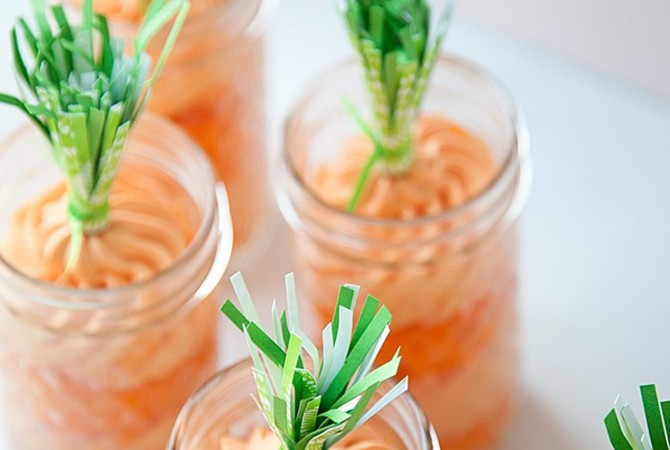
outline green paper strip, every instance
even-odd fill
[[[285,340],[284,335],[282,328],[281,319],[277,309],[276,300],[273,300],[271,308],[271,317],[273,328],[274,335],[274,339],[279,346],[282,350],[286,351],[287,347],[289,335]]]
[[[320,415],[320,416],[329,420],[338,425],[350,419],[351,415],[348,413],[341,411],[337,409],[332,409]]]
[[[383,305],[350,353],[343,367],[335,377],[323,396],[322,402],[327,409],[336,401],[338,396],[342,393],[349,381],[383,332],[384,328],[390,323],[392,316],[386,307]]]
[[[333,406],[333,408],[338,408],[351,401],[364,392],[371,386],[375,385],[389,379],[393,378],[397,373],[401,359],[398,350],[392,359],[388,362],[379,367],[365,376],[359,381],[353,384],[347,391]]]
[[[316,397],[318,393],[317,388],[317,382],[309,371],[305,369],[297,369],[296,371],[302,380],[302,398],[307,399]]]
[[[650,438],[652,446],[654,450],[667,450],[668,447],[665,435],[663,422],[662,418],[656,389],[654,385],[645,385],[640,386],[640,390]]]
[[[662,415],[666,433],[666,437],[670,443],[670,401],[662,401],[661,404]]]
[[[347,434],[351,432],[356,428],[356,424],[360,421],[363,416],[365,411],[373,396],[376,391],[380,386],[380,382],[376,384],[371,386],[365,391],[352,411],[350,420],[348,421],[343,430],[343,435]]]
[[[303,413],[302,420],[300,430],[300,439],[309,434],[315,428],[319,410],[321,399],[320,397],[316,397],[307,401],[304,414]]]
[[[615,411],[617,412],[619,420],[622,425],[624,434],[635,450],[652,450],[651,444],[649,442],[648,438],[637,420],[629,404],[624,404],[620,397],[615,400]]]
[[[271,403],[271,399],[274,395],[272,385],[264,370],[265,366],[262,360],[262,357],[254,345],[245,327],[243,333],[243,335],[254,366],[252,370],[257,389],[264,414],[268,423],[274,423],[274,417]]]
[[[234,304],[230,300],[226,300],[220,310],[234,323],[238,329],[242,330],[246,329],[252,342],[275,364],[279,367],[283,366],[285,361],[286,355],[284,351],[259,327],[254,323],[250,322],[244,314],[240,312]]]
[[[364,376],[368,373],[374,364],[377,357],[387,338],[390,333],[390,328],[387,326],[378,340],[365,358],[359,369],[353,378],[353,382],[356,383]]]
[[[624,435],[616,413],[613,408],[607,415],[604,420],[610,441],[615,450],[634,450]]]
[[[240,272],[238,272],[230,278],[235,293],[242,308],[242,310],[248,319],[248,320],[257,324],[261,323],[250,294],[246,284]]]
[[[344,423],[337,426],[326,430],[318,434],[310,440],[304,450],[322,450],[326,441],[330,438],[341,432],[344,427]]]
[[[374,318],[377,311],[380,305],[380,301],[369,294],[366,299],[355,329],[351,344],[351,349],[356,345],[363,334],[367,329]]]
[[[336,305],[334,309],[334,313],[332,323],[332,327],[333,339],[335,339],[338,333],[339,327],[339,317],[341,309],[342,308],[353,310],[353,305],[355,297],[355,290],[343,284],[340,288]]]
[[[302,346],[302,340],[297,335],[292,333],[289,340],[285,361],[283,365],[282,384],[281,383],[282,394],[284,397],[288,397],[293,381]]]
[[[292,435],[292,431],[289,426],[288,409],[288,405],[283,399],[278,397],[274,397],[273,402],[273,409],[275,414],[274,421],[275,425],[281,434],[288,435]]]
[[[339,316],[341,321],[335,341],[332,356],[332,361],[326,374],[322,374],[323,380],[323,384],[327,386],[332,382],[336,375],[342,368],[346,361],[351,340],[353,321],[353,312],[349,309],[341,306],[338,308],[340,311]]]
[[[408,390],[408,379],[406,376],[398,383],[367,411],[355,425],[354,429],[355,429],[363,425],[370,419],[377,414],[384,408],[393,401]]]
[[[290,338],[291,332],[288,325],[286,313],[282,312],[281,316],[279,317],[280,327],[280,331],[284,344],[288,342]],[[301,359],[299,359],[298,367],[302,367]],[[300,337],[302,338],[299,334],[295,333]]]
[[[330,373],[330,369],[333,361],[334,344],[331,324],[328,324],[322,332],[323,362],[321,367],[317,374],[317,378],[319,393],[322,395],[327,387],[324,382],[326,376]]]

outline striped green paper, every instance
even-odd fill
[[[411,127],[419,112],[431,73],[435,65],[451,14],[451,3],[447,4],[435,27],[431,26],[431,9],[425,0],[343,0],[341,11],[349,35],[364,70],[366,84],[372,100],[374,126],[366,126],[355,113],[354,118],[376,146],[370,162],[364,169],[348,208],[354,210],[360,198],[360,193],[373,165],[380,165],[390,173],[402,173],[410,167],[413,160],[411,136]]]
[[[286,276],[288,315],[278,311],[274,303],[272,309],[273,332],[265,331],[258,321],[258,314],[241,274],[236,274],[231,279],[241,310],[228,299],[220,309],[244,334],[254,366],[253,373],[258,392],[256,401],[270,428],[279,438],[285,450],[319,450],[328,448],[362,425],[392,401],[406,391],[408,386],[406,377],[373,404],[372,397],[381,384],[396,375],[400,361],[399,351],[388,361],[373,371],[372,366],[387,336],[391,316],[387,309],[375,298],[368,296],[357,321],[354,320],[354,311],[359,290],[357,286],[342,285],[336,304],[333,321],[323,330],[324,347],[321,356],[315,346],[300,328],[294,279],[292,273]]]

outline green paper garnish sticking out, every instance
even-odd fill
[[[12,30],[11,37],[15,70],[23,99],[0,93],[0,101],[21,109],[43,133],[51,144],[52,156],[63,172],[69,189],[68,215],[72,229],[72,241],[67,272],[76,263],[83,234],[101,230],[107,224],[111,189],[129,131],[146,104],[152,87],[160,73],[180,31],[189,9],[189,0],[154,0],[148,9],[138,34],[134,40],[132,55],[124,55],[124,41],[110,35],[107,19],[93,12],[93,0],[84,0],[80,24],[73,24],[67,16],[62,5],[47,7],[45,0],[30,0],[36,25],[33,29],[22,17]],[[173,24],[160,57],[150,75],[151,62],[146,50],[153,37],[171,20]]]
[[[620,397],[616,399],[614,407],[607,415],[604,420],[610,441],[615,450],[668,450],[670,439],[670,401],[659,402],[655,385],[644,385],[640,388],[647,426],[647,433],[645,433],[628,404],[624,404]]]
[[[349,285],[342,286],[338,297],[333,320],[323,331],[323,350],[321,354],[300,328],[294,279],[292,274],[286,275],[286,292],[288,311],[279,313],[275,304],[272,309],[273,332],[264,331],[259,322],[258,315],[242,277],[238,272],[231,280],[242,309],[241,311],[228,299],[220,310],[244,333],[254,366],[253,374],[258,390],[257,402],[270,428],[279,438],[283,448],[289,450],[318,450],[328,448],[359,427],[408,389],[407,377],[394,386],[375,403],[370,405],[373,395],[383,382],[396,376],[400,360],[399,349],[391,360],[374,369],[373,364],[389,332],[390,312],[373,297],[368,296],[357,321],[353,320],[358,287]]]
[[[348,108],[358,124],[374,144],[374,150],[369,162],[363,170],[348,206],[348,210],[354,210],[358,204],[367,179],[373,167],[379,165],[388,172],[398,174],[407,171],[411,166],[413,160],[411,136],[411,127],[419,112],[430,76],[435,65],[451,14],[451,3],[446,7],[439,20],[436,28],[431,28],[431,10],[425,0],[342,0],[342,13],[352,42],[360,58],[365,74],[366,84],[371,95],[375,127],[368,127],[352,108]]]

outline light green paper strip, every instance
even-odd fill
[[[272,321],[273,325],[274,335],[275,340],[280,347],[284,350],[288,349],[287,348],[287,342],[284,341],[284,336],[282,328],[280,316],[277,311],[276,300],[273,300],[271,308]]]
[[[325,383],[325,377],[330,373],[330,369],[333,361],[334,345],[332,330],[332,325],[328,324],[324,329],[322,333],[323,357],[323,363],[317,374],[317,383],[319,394],[323,395],[328,387]]]
[[[615,450],[637,450],[632,447],[629,441],[624,434],[622,427],[615,409],[612,409],[607,415],[604,420],[610,441]]]
[[[351,418],[351,414],[342,411],[337,409],[332,409],[328,411],[320,415],[320,416],[329,420],[338,425],[343,423]]]
[[[345,404],[353,400],[358,396],[365,392],[369,387],[385,380],[393,378],[397,373],[401,359],[398,350],[391,360],[368,374],[362,377],[362,379],[352,385],[347,391],[333,406],[335,408],[339,408]]]
[[[408,390],[408,378],[406,377],[394,386],[376,403],[370,408],[354,426],[354,430],[366,423],[369,420],[390,403]]]
[[[289,395],[298,361],[302,347],[302,340],[294,333],[292,333],[288,344],[285,364],[283,368],[282,379],[282,395],[287,398]]]
[[[624,404],[619,398],[615,405],[615,410],[622,426],[623,431],[629,442],[634,446],[635,450],[652,450],[651,444],[648,443],[648,439],[628,404]]]
[[[361,365],[361,367],[354,376],[353,381],[355,383],[357,382],[370,371],[390,332],[390,328],[386,326],[382,334],[366,357]]]
[[[349,309],[343,307],[339,307],[339,313],[340,323],[334,345],[332,361],[327,373],[324,375],[324,384],[329,385],[342,368],[348,355],[349,347],[351,341],[353,321],[353,312]]]
[[[309,433],[315,428],[321,399],[319,396],[307,401],[307,402],[304,414],[302,420],[300,430],[300,438],[301,438]]]
[[[239,301],[243,311],[249,321],[259,324],[261,323],[257,312],[246,284],[240,272],[238,272],[230,278],[235,294]]]

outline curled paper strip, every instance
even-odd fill
[[[288,311],[279,313],[275,304],[272,309],[273,332],[267,332],[262,329],[254,305],[242,277],[238,272],[231,280],[241,306],[241,311],[228,299],[221,308],[223,313],[244,333],[254,366],[253,374],[258,390],[256,401],[270,428],[282,442],[283,448],[301,450],[319,450],[328,448],[362,425],[409,388],[407,378],[398,383],[373,404],[370,400],[383,381],[395,377],[400,361],[399,351],[386,363],[372,370],[373,364],[389,332],[391,313],[372,296],[367,297],[357,321],[353,318],[359,287],[347,285],[341,287],[332,321],[323,331],[323,350],[321,354],[300,327],[294,278],[292,274],[286,275],[286,291]]]

